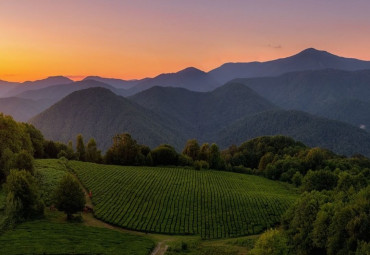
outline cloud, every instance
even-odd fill
[[[13,77],[19,75],[17,74],[4,74],[1,76],[6,77]]]
[[[282,45],[280,44],[267,44],[267,47],[275,49],[281,49],[282,47]]]

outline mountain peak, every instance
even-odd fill
[[[58,76],[50,76],[45,79],[65,79],[70,80],[70,79],[66,77],[61,75],[56,75]]]
[[[205,72],[201,70],[194,67],[190,67],[186,68],[176,73],[180,74],[205,74]]]
[[[96,96],[100,97],[105,96],[117,96],[112,91],[106,88],[100,87],[91,87],[93,88],[89,88],[80,90],[73,92],[66,97],[73,96],[82,96],[80,95],[89,96]]]
[[[312,56],[329,55],[333,55],[329,53],[329,52],[321,50],[318,50],[314,48],[308,48],[302,51],[295,55],[298,56]]]
[[[64,76],[50,76],[44,79],[32,81],[26,81],[21,84],[28,85],[44,85],[44,86],[61,84],[65,84],[73,82],[72,80]]]
[[[98,76],[87,76],[83,79],[81,80],[87,80],[98,79],[102,79],[102,77]]]

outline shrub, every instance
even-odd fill
[[[275,229],[270,229],[272,230],[268,230],[262,234],[256,242],[254,248],[252,249],[250,254],[255,255],[284,255],[288,254],[289,250],[288,249],[288,241],[286,237],[279,231]]]
[[[36,179],[32,176],[30,172],[24,170],[20,170],[12,169],[10,173],[4,186],[6,193],[7,191],[6,206],[6,212],[8,216],[12,218],[16,221],[21,221],[29,219],[38,217],[43,215],[44,206],[41,200],[38,188]]]
[[[303,179],[302,186],[302,190],[305,191],[310,191],[315,190],[319,191],[324,190],[330,190],[335,188],[337,184],[338,180],[338,176],[336,175],[332,172],[328,170],[322,170],[314,171],[310,170]]]
[[[178,165],[183,166],[189,166],[193,165],[194,162],[193,162],[192,158],[186,155],[182,154],[180,154],[178,158]]]
[[[245,167],[242,165],[238,165],[240,166],[236,166],[232,167],[232,171],[234,172],[248,174],[252,174],[254,173],[252,169],[250,168]]]
[[[208,162],[201,160],[198,160],[194,161],[194,167],[196,170],[209,169],[209,165]]]

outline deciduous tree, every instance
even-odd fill
[[[73,214],[83,210],[85,203],[85,197],[84,193],[80,187],[79,184],[71,174],[66,174],[62,179],[55,191],[55,205],[58,210],[63,211],[67,214],[67,218],[70,220]]]

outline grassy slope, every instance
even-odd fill
[[[101,165],[79,162],[70,162],[69,166],[74,170],[87,189],[92,190],[95,207],[95,216],[109,223],[127,228],[141,231],[171,234],[192,234],[199,235],[203,238],[222,238],[239,236],[258,233],[278,222],[281,215],[295,199],[297,195],[283,184],[255,176],[217,171],[197,171],[189,169],[180,169],[141,167],[125,167]]]
[[[58,212],[51,212],[46,208],[46,219],[27,222],[17,226],[14,230],[7,232],[0,236],[0,254],[86,254],[149,254],[154,247],[154,241],[149,238],[128,233],[123,233],[115,230],[103,228],[105,226],[93,227],[85,226],[90,222],[78,223],[65,223],[65,214]],[[64,175],[66,170],[64,161],[56,160],[36,160],[35,165],[37,171],[37,175],[41,182],[40,185],[43,198],[48,206],[51,202],[52,194],[56,186]],[[5,197],[2,190],[0,190],[0,221],[1,219],[1,209],[4,205],[3,201]],[[88,215],[83,215],[85,219]]]

